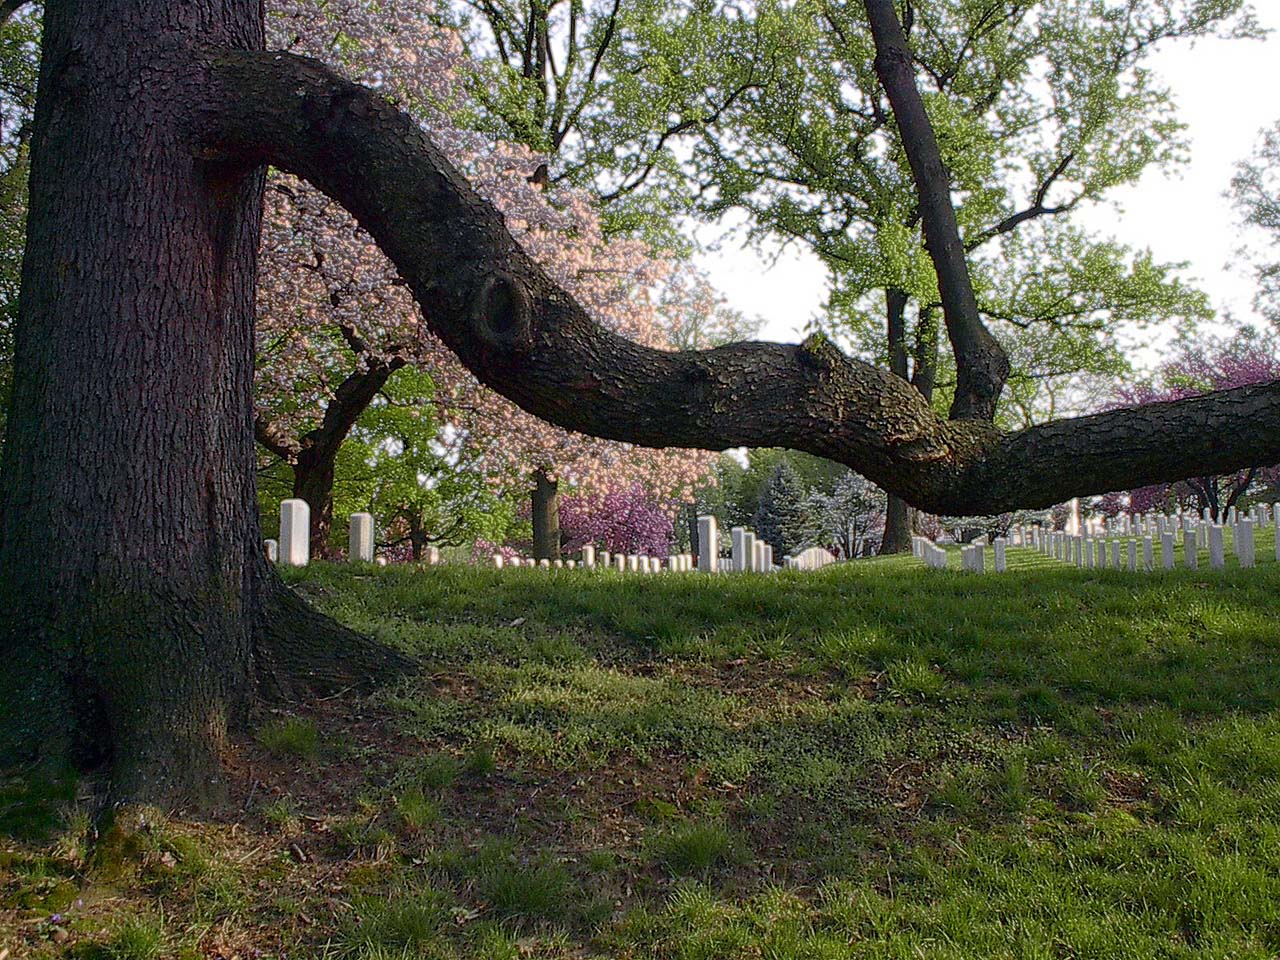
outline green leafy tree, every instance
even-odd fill
[[[40,4],[32,4],[19,9],[14,5],[4,8],[0,20],[0,446],[5,438],[5,417],[12,380],[13,330],[17,315],[18,292],[25,235],[30,127],[35,101],[41,15]]]
[[[360,491],[367,496],[368,507],[384,526],[379,539],[383,547],[407,546],[412,560],[421,560],[428,546],[456,546],[479,539],[502,543],[517,523],[517,504],[502,496],[475,465],[462,462],[431,414],[431,376],[414,368],[405,368],[395,375],[379,401],[369,407],[358,424],[353,446],[361,459],[367,479]]]
[[[443,4],[438,19],[459,32],[466,53],[478,66],[470,78],[470,106],[461,120],[465,124],[501,139],[522,143],[547,157],[547,163],[536,175],[549,184],[567,183],[588,189],[600,200],[606,232],[640,236],[662,249],[685,249],[689,244],[678,228],[678,217],[696,207],[696,187],[685,174],[675,145],[718,120],[761,79],[751,64],[726,60],[722,20],[711,3],[682,3],[671,0],[458,0]]]
[[[1171,97],[1143,63],[1160,42],[1215,33],[1252,36],[1257,30],[1242,0],[1133,0],[1123,5],[1072,0],[922,0],[906,6],[910,50],[947,173],[979,308],[1010,358],[1009,393],[1000,415],[1011,423],[1043,419],[1059,401],[1063,385],[1080,374],[1114,375],[1127,369],[1116,338],[1118,326],[1178,316],[1200,319],[1210,314],[1204,297],[1175,278],[1176,267],[1088,234],[1070,220],[1071,212],[1151,168],[1178,162],[1185,150]],[[800,242],[814,251],[830,269],[833,290],[821,328],[910,382],[942,408],[953,403],[954,365],[940,346],[941,297],[936,272],[925,248],[920,205],[892,110],[876,72],[874,46],[862,5],[803,0],[759,3],[752,18],[725,9],[721,31],[748,60],[769,49],[770,79],[738,99],[723,124],[705,127],[694,156],[711,214],[737,208],[750,214],[750,236]],[[905,549],[905,503],[892,501],[885,549]]]
[[[1232,180],[1229,194],[1244,223],[1259,230],[1271,244],[1265,250],[1245,252],[1253,262],[1258,289],[1255,298],[1255,307],[1274,325],[1280,327],[1280,240],[1280,121],[1264,131],[1252,156],[1239,164]]]

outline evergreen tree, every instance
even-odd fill
[[[802,541],[805,516],[804,504],[810,493],[796,468],[786,459],[782,459],[773,470],[763,488],[752,524],[757,537],[772,545],[778,556],[793,553]]]

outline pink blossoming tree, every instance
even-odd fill
[[[1202,342],[1185,341],[1179,344],[1173,357],[1160,366],[1150,381],[1118,387],[1111,408],[1180,400],[1218,390],[1269,382],[1280,378],[1280,359],[1257,332],[1245,327],[1229,340]],[[1099,500],[1103,513],[1111,515],[1126,508],[1137,512],[1181,506],[1209,509],[1218,517],[1233,506],[1258,483],[1275,484],[1280,478],[1280,466],[1261,463],[1235,473],[1197,477],[1176,483],[1151,485],[1128,491],[1126,505],[1122,494],[1109,494]],[[1169,442],[1176,445],[1178,437],[1169,437]]]
[[[686,500],[710,468],[714,456],[700,451],[651,449],[592,438],[553,427],[481,386],[448,349],[428,333],[416,305],[391,264],[347,213],[312,186],[278,173],[269,184],[262,245],[259,302],[256,435],[263,448],[292,467],[292,493],[311,505],[313,551],[323,555],[329,548],[337,456],[365,408],[382,400],[388,380],[408,363],[430,373],[436,390],[428,397],[448,445],[469,468],[479,470],[495,488],[532,488],[538,555],[557,556],[556,493],[561,483],[584,494],[637,483],[660,501]],[[712,338],[732,337],[744,328],[741,319],[721,308],[703,279],[652,252],[640,241],[605,238],[589,194],[568,188],[545,194],[535,175],[542,158],[522,145],[491,141],[459,127],[452,118],[463,88],[458,77],[468,68],[455,35],[431,25],[420,10],[355,1],[324,4],[292,0],[274,4],[271,45],[340,63],[354,80],[379,87],[413,112],[482,194],[503,212],[514,237],[603,324],[649,347],[702,347]]]

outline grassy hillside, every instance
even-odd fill
[[[847,957],[1275,957],[1280,938],[1280,568],[1140,574],[1073,570],[1018,550],[1009,576],[931,572],[905,558],[769,577],[642,577],[572,571],[312,568],[289,578],[330,614],[421,657],[423,672],[358,704],[343,696],[268,717],[229,761],[236,776],[225,808],[200,820],[133,810],[88,859],[74,797],[10,781],[0,801],[0,824],[13,835],[0,855],[0,945],[33,957],[443,957],[826,958]],[[39,840],[33,801],[42,799],[55,827]],[[1269,534],[1259,538],[1259,555],[1272,556]]]

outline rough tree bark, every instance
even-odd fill
[[[201,160],[193,147],[203,114],[216,105],[206,63],[190,54],[196,42],[251,49],[263,43],[259,0],[121,0],[104,4],[51,0],[45,6],[43,54],[32,144],[29,226],[15,348],[14,380],[0,490],[0,761],[35,760],[107,769],[116,798],[195,799],[211,790],[228,728],[245,720],[260,689],[286,693],[345,684],[403,661],[311,611],[279,583],[263,556],[256,514],[251,422],[252,326],[262,173],[254,164]]]
[[[1190,399],[1061,420],[1006,435],[985,421],[940,419],[915,387],[888,372],[845,356],[818,336],[798,345],[742,343],[702,351],[666,352],[643,347],[603,330],[523,252],[493,210],[411,120],[369,91],[341,79],[319,63],[287,55],[213,52],[224,107],[211,113],[206,150],[211,157],[258,158],[305,177],[343,204],[378,241],[415,293],[434,332],[488,385],[535,414],[570,429],[642,445],[703,447],[786,446],[838,460],[924,510],[965,515],[1051,505],[1076,496],[1280,461],[1280,382],[1239,388]]]
[[[532,519],[535,560],[547,559],[553,562],[561,558],[561,544],[560,540],[558,482],[549,477],[545,470],[540,468],[534,472],[534,485],[531,495]]]

